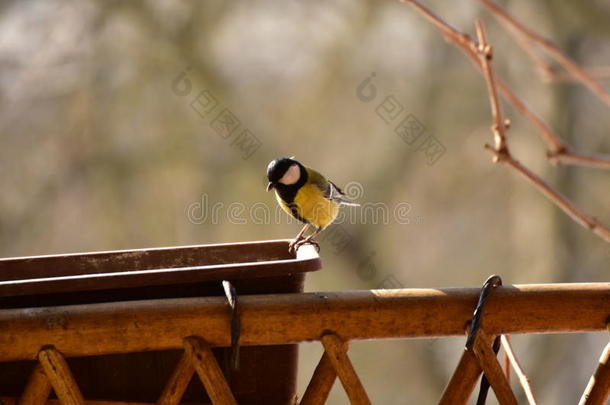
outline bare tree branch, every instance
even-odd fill
[[[610,159],[606,156],[602,155],[596,156],[584,155],[566,151],[559,153],[550,156],[551,160],[555,160],[559,162],[559,163],[576,165],[593,167],[595,168],[610,169]]]
[[[554,189],[538,176],[513,158],[505,142],[498,141],[498,137],[506,140],[506,127],[497,96],[495,77],[491,64],[493,59],[491,46],[486,42],[485,29],[483,24],[479,19],[477,22],[477,31],[479,39],[478,53],[483,69],[488,89],[493,119],[492,131],[494,132],[495,143],[495,147],[486,145],[487,149],[492,151],[496,162],[501,162],[516,170],[527,180],[575,221],[596,234],[606,241],[610,243],[610,230],[600,223],[594,218],[588,216],[583,213],[571,202],[564,196]]]
[[[535,116],[510,90],[506,85],[500,83],[496,77],[491,65],[493,56],[492,47],[487,43],[484,26],[481,22],[477,22],[477,33],[479,37],[479,41],[449,25],[416,0],[400,0],[411,5],[415,8],[442,33],[447,40],[455,44],[471,59],[484,75],[487,85],[493,120],[492,130],[494,134],[494,146],[486,145],[484,146],[494,154],[494,161],[503,163],[514,169],[552,202],[561,209],[577,223],[590,230],[605,241],[610,243],[610,230],[596,219],[581,212],[571,201],[518,161],[511,156],[506,140],[507,123],[504,119],[498,97],[498,88],[509,102],[515,106],[518,111],[531,120]],[[600,158],[586,157],[569,153],[556,135],[550,131],[552,135],[548,136],[551,149],[550,158],[557,161],[562,160],[566,163],[585,164],[597,167],[603,167],[610,162],[610,158]],[[541,126],[547,128],[546,124],[540,120]]]
[[[606,80],[610,79],[610,66],[600,66],[596,67],[582,68],[589,76],[598,81],[602,80]],[[574,81],[575,79],[568,73],[564,71],[559,71],[555,68],[551,68],[550,76],[549,79],[560,82]]]
[[[551,163],[562,164],[578,165],[602,169],[610,169],[610,156],[605,155],[589,156],[572,152],[542,118],[537,115],[500,79],[496,77],[496,84],[502,95],[516,110],[536,127],[542,140],[546,143],[548,148],[547,155]],[[424,17],[442,33],[446,40],[455,44],[475,65],[482,72],[482,66],[477,55],[478,42],[469,35],[460,31],[444,21],[416,0],[399,0],[409,4],[419,11]]]
[[[550,200],[567,214],[571,218],[577,223],[590,230],[604,240],[610,243],[610,229],[599,222],[596,218],[588,216],[583,213],[570,201],[562,194],[557,191],[553,188],[541,178],[511,156],[499,155],[495,149],[489,145],[485,145],[486,149],[490,150],[496,156],[496,160],[501,162],[516,170],[520,174],[533,185]]]

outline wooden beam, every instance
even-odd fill
[[[232,393],[212,351],[209,346],[199,338],[191,336],[184,339],[184,343],[187,355],[189,355],[196,371],[200,378],[213,405],[238,405]]]
[[[35,365],[35,366],[29,378],[23,393],[18,402],[18,405],[44,405],[47,401],[52,389],[51,384],[40,363]]]
[[[84,405],[84,399],[72,374],[62,354],[52,346],[43,348],[40,352],[38,356],[39,361],[53,388],[61,404],[62,405]]]
[[[335,334],[330,333],[322,336],[321,340],[329,359],[335,370],[343,386],[352,405],[371,405],[371,402],[347,354],[347,345]]]
[[[595,372],[592,376],[580,400],[579,405],[602,405],[606,404],[610,395],[610,342],[605,348],[600,358],[598,366]]]
[[[407,289],[243,296],[241,300],[242,316],[241,345],[273,345],[316,340],[330,329],[346,340],[418,337],[463,336],[479,294],[479,288],[451,289]],[[53,344],[68,357],[182,348],[183,336],[201,335],[210,346],[230,346],[230,317],[224,297],[204,297],[35,308],[0,310],[0,361],[34,360],[41,345]],[[610,305],[610,283],[508,286],[498,287],[488,302],[483,326],[488,334],[516,333],[556,333],[602,331],[606,328],[607,309]]]
[[[337,374],[329,358],[328,354],[324,352],[314,372],[312,377],[300,402],[300,405],[324,405],[337,377]]]
[[[172,374],[166,384],[157,402],[157,405],[178,405],[180,402],[185,391],[195,372],[195,369],[190,355],[185,352],[181,357]]]

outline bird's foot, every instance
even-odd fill
[[[317,253],[321,252],[320,251],[320,244],[316,241],[312,239],[312,240],[307,241],[307,243],[313,245],[315,248]]]
[[[312,239],[306,238],[303,239],[297,240],[292,241],[289,245],[289,251],[292,253],[296,253],[296,252],[300,246],[307,244],[313,245],[318,253],[320,251],[320,247],[319,243]]]
[[[304,241],[303,240],[303,238],[296,238],[289,243],[289,245],[288,249],[289,253],[296,253],[296,251],[300,245],[300,242]]]

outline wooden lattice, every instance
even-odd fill
[[[53,389],[60,405],[109,405],[113,402],[85,400],[64,357],[182,348],[183,353],[157,401],[158,405],[178,405],[191,379],[197,374],[214,405],[238,404],[212,352],[211,347],[230,346],[230,316],[221,297],[204,297],[143,302],[92,304],[80,306],[0,310],[0,361],[26,360],[34,358],[38,361],[20,398],[3,398],[6,404],[31,405],[54,404],[48,398]],[[242,344],[249,346],[293,343],[317,339],[325,349],[299,405],[325,404],[337,376],[352,404],[371,404],[370,400],[348,355],[349,341],[355,339],[429,337],[463,335],[467,332],[479,295],[478,289],[413,290],[412,289],[242,296]],[[501,404],[517,404],[516,397],[492,347],[497,336],[506,333],[544,333],[605,331],[610,313],[610,283],[543,285],[497,287],[487,301],[485,311],[471,345],[467,344],[455,371],[440,399],[440,404],[466,404],[480,377],[484,374]],[[603,352],[598,365],[581,399],[580,405],[606,404],[610,391],[610,343]],[[63,322],[48,322],[60,316]],[[162,336],[157,333],[162,327],[165,332]]]

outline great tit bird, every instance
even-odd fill
[[[283,210],[293,217],[306,224],[289,245],[289,250],[294,251],[304,244],[313,244],[319,251],[319,244],[313,240],[317,235],[335,220],[339,212],[340,205],[359,206],[348,198],[347,198],[340,188],[316,171],[303,165],[292,158],[278,158],[270,162],[267,168],[267,176],[268,180],[267,191],[274,189],[277,201]],[[313,232],[305,238],[304,234],[310,225],[314,228]]]

